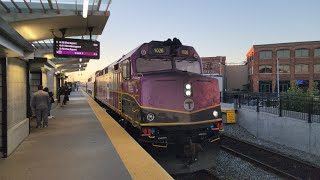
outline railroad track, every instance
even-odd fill
[[[211,169],[205,169],[191,173],[186,174],[172,175],[172,177],[176,180],[218,180],[220,179],[216,177],[214,173]]]
[[[282,176],[292,179],[320,179],[320,167],[313,165],[309,163],[298,160],[272,151],[257,145],[247,142],[228,136],[224,136],[221,144],[221,148],[253,162],[263,166],[269,169]]]

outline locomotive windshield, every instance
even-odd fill
[[[200,63],[198,61],[185,59],[183,60],[181,60],[177,59],[176,61],[175,59],[176,69],[178,70],[188,72],[194,73],[201,74],[201,72]]]
[[[172,61],[169,59],[150,59],[138,58],[136,61],[136,68],[138,73],[153,72],[159,71],[172,70]]]
[[[172,60],[170,59],[152,59],[138,58],[136,61],[136,68],[138,73],[154,72],[163,71],[173,70]],[[198,61],[187,59],[174,59],[176,70],[185,72],[189,72],[199,74],[201,74],[201,69],[200,64]]]

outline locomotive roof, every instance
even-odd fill
[[[102,69],[103,71],[106,68],[112,67],[113,66],[117,64],[131,56],[142,46],[146,44],[155,44],[170,45],[168,46],[173,45],[177,45],[182,46],[182,44],[179,39],[174,38],[174,39],[172,42],[171,39],[169,39],[165,41],[154,41],[156,40],[151,41],[148,43],[144,43],[134,49],[122,57],[118,60],[114,62],[109,65],[108,66]]]
[[[119,63],[120,62],[128,58],[129,57],[139,49],[143,44],[139,46],[131,51],[125,55],[122,56],[124,57],[122,57],[118,60],[114,62],[107,66],[107,67],[112,66]]]

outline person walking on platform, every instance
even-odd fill
[[[43,86],[41,85],[38,86],[38,91],[33,94],[31,101],[31,106],[32,108],[35,112],[36,116],[37,124],[36,128],[41,128],[41,121],[43,121],[43,127],[48,127],[48,107],[50,102],[50,98],[48,93],[44,91],[43,90]]]
[[[54,103],[53,93],[49,91],[49,90],[46,86],[43,90],[46,92],[48,92],[50,98],[50,102],[48,108],[48,118],[50,119],[54,117],[55,116],[52,116],[50,112],[52,107],[52,103]]]

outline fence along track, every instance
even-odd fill
[[[229,136],[224,136],[222,141],[221,148],[236,154],[241,157],[248,159],[273,171],[278,174],[291,179],[318,179],[320,176],[320,167],[318,167],[309,163],[305,162],[280,154],[248,142],[243,141]]]

